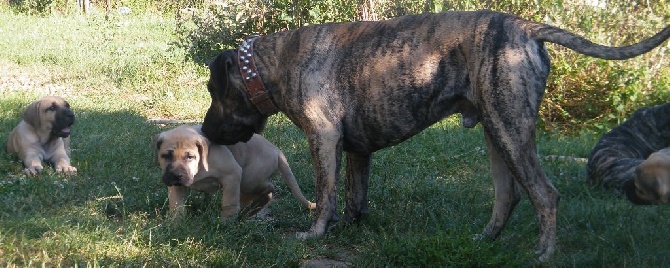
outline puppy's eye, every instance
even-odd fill
[[[56,110],[56,106],[54,105],[53,105],[49,107],[45,110],[48,111],[55,111]]]
[[[168,151],[160,155],[161,158],[166,159],[171,159],[173,155],[172,151]]]
[[[192,154],[188,154],[187,156],[186,154],[186,159],[189,160],[195,160],[196,158],[196,156]]]

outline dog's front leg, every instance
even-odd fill
[[[64,138],[59,141],[54,143],[49,150],[47,155],[51,155],[51,159],[49,159],[54,165],[55,171],[60,174],[70,175],[74,175],[77,173],[77,169],[71,165],[70,159],[68,154],[69,150],[69,138]]]
[[[321,129],[308,135],[311,155],[315,172],[316,202],[316,217],[310,229],[307,233],[298,233],[298,238],[305,238],[322,236],[326,231],[331,220],[336,220],[337,200],[337,181],[339,177],[341,155],[342,155],[342,138],[341,133],[337,130],[325,130]]]
[[[30,150],[20,155],[20,159],[21,159],[25,167],[24,171],[27,175],[31,176],[35,176],[43,170],[42,161],[43,152],[36,150]]]
[[[221,203],[221,220],[225,221],[234,215],[240,212],[240,188],[242,177],[241,167],[238,174],[237,172],[230,174],[224,176],[222,186],[223,184],[223,191]]]
[[[370,174],[371,154],[363,154],[348,152],[346,153],[347,165],[345,186],[346,204],[343,221],[346,223],[352,223],[360,219],[369,213],[368,208],[368,183]]]
[[[171,218],[174,219],[181,217],[185,212],[185,200],[187,193],[187,187],[183,186],[168,186],[168,199]]]

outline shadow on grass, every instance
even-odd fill
[[[65,264],[83,264],[81,260],[96,260],[103,264],[119,264],[159,266],[191,264],[195,266],[269,266],[298,266],[302,260],[319,257],[343,260],[358,266],[522,266],[530,259],[538,237],[538,228],[535,212],[525,195],[500,238],[494,242],[471,240],[473,236],[482,230],[490,217],[494,195],[481,128],[463,129],[452,118],[441,122],[399,145],[374,153],[369,192],[370,214],[361,223],[334,230],[324,238],[301,241],[293,238],[295,231],[307,231],[314,216],[300,207],[281,180],[275,177],[277,189],[270,219],[220,223],[220,195],[191,194],[188,202],[190,214],[177,222],[165,221],[167,192],[160,180],[160,169],[153,158],[152,137],[167,128],[146,123],[146,119],[129,110],[104,111],[75,109],[78,120],[73,129],[73,164],[80,170],[77,176],[65,177],[48,172],[33,178],[25,178],[17,158],[2,152],[0,159],[0,244],[5,243],[24,256],[37,256],[46,251],[52,256],[62,256]],[[664,229],[670,216],[667,207],[635,207],[603,191],[586,186],[582,164],[543,161],[544,170],[563,196],[559,205],[557,266],[593,266],[635,264],[643,266],[662,266],[668,263]],[[314,174],[306,139],[303,133],[283,116],[272,116],[263,135],[284,151],[306,197],[314,200]],[[539,153],[564,154],[584,157],[593,140],[572,139],[558,140],[554,137],[541,135],[538,139]],[[4,143],[8,133],[19,121],[20,108],[27,103],[10,99],[0,99],[0,138]],[[344,209],[343,180],[340,179],[338,213]],[[15,263],[22,263],[22,259],[13,255],[3,255]],[[100,245],[101,249],[91,252],[90,245]]]

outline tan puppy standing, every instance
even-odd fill
[[[13,129],[9,135],[6,148],[8,153],[16,153],[25,166],[25,173],[32,176],[36,175],[43,170],[42,161],[47,161],[53,164],[56,172],[63,174],[72,175],[76,173],[77,169],[71,165],[69,156],[70,150],[70,141],[69,136],[71,132],[70,127],[74,124],[75,118],[74,114],[70,109],[70,104],[61,97],[53,96],[48,96],[32,103],[27,107],[22,116],[23,120]]]
[[[637,204],[654,204],[659,205],[666,204],[670,204],[670,146],[651,154],[648,158],[637,167],[635,173],[635,178],[626,182],[623,187],[629,200]]]
[[[169,206],[175,217],[183,214],[187,188],[210,193],[222,190],[221,219],[225,220],[239,212],[242,218],[254,215],[264,207],[271,200],[274,187],[271,181],[271,177],[278,169],[294,196],[308,209],[313,209],[316,205],[305,198],[300,189],[292,173],[284,155],[279,149],[259,135],[255,135],[247,142],[227,146],[210,144],[200,131],[200,125],[182,126],[161,133],[157,136],[155,144],[156,155],[162,171],[162,180],[168,187]]]

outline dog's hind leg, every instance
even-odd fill
[[[489,138],[490,151],[497,151],[498,156],[493,155],[493,159],[499,159],[491,165],[493,172],[503,169],[496,166],[502,158],[509,172],[527,193],[536,211],[540,227],[540,238],[537,249],[540,263],[546,261],[554,254],[556,239],[556,221],[559,196],[557,191],[548,179],[541,168],[536,151],[535,138],[535,112],[529,113],[517,104],[507,103],[495,103],[497,111],[487,115],[484,121],[484,127],[486,134]],[[506,176],[493,175],[494,180],[503,179],[496,183],[496,190],[513,190]],[[493,235],[498,227],[497,222],[495,213],[492,217],[493,225],[486,228],[492,227]],[[496,202],[507,198],[498,199],[498,195],[513,196],[513,193],[496,193]],[[504,204],[496,204],[495,209],[503,209],[509,206]],[[516,100],[521,103],[527,103],[528,99],[521,98]]]
[[[489,235],[497,235],[505,224],[505,215],[501,217],[495,213],[511,213],[512,205],[498,202],[514,201],[514,193],[499,193],[500,190],[509,191],[514,189],[507,175],[511,174],[527,193],[536,211],[540,227],[540,238],[537,249],[537,253],[541,262],[547,261],[554,254],[556,239],[556,219],[559,196],[558,192],[551,183],[542,170],[536,153],[534,129],[535,125],[530,124],[525,131],[521,130],[517,133],[510,132],[509,129],[524,129],[522,125],[511,126],[507,125],[496,130],[504,129],[504,133],[493,131],[485,126],[485,131],[490,138],[489,146],[493,147],[489,151],[497,151],[498,156],[494,155],[491,159],[498,159],[491,164],[493,172],[504,170],[502,174],[494,174],[496,202],[491,220],[485,231],[490,231]],[[507,169],[498,166],[501,160],[507,165]],[[521,133],[531,134],[526,135]]]
[[[510,174],[527,194],[535,209],[540,229],[540,237],[536,252],[540,262],[545,262],[554,254],[556,243],[556,223],[559,194],[541,168],[537,154],[535,140],[537,119],[541,102],[543,97],[549,70],[549,57],[544,47],[536,42],[530,42],[527,36],[523,33],[508,35],[517,38],[511,40],[499,38],[503,31],[509,33],[515,31],[515,28],[505,29],[497,28],[484,35],[483,43],[489,44],[482,55],[496,55],[492,58],[473,59],[473,63],[480,60],[489,64],[472,65],[471,74],[478,74],[473,82],[475,94],[475,103],[479,109],[483,127],[488,139],[489,151],[498,152],[493,155],[492,172],[505,170],[497,166],[502,159],[507,168],[502,175],[493,175],[494,179],[499,180],[496,190],[513,190],[508,178]],[[495,234],[498,228],[502,229],[504,222],[499,227],[495,213],[492,218],[491,234]],[[508,199],[514,195],[511,193],[496,193],[496,201]],[[511,205],[497,204],[495,208],[504,210]]]
[[[350,152],[347,152],[346,157],[347,163],[345,189],[346,199],[346,206],[343,221],[346,223],[351,223],[356,221],[368,214],[368,185],[370,173],[371,158],[371,154],[362,154]]]
[[[490,170],[494,185],[495,193],[495,201],[491,218],[481,236],[493,239],[497,238],[505,226],[512,212],[520,199],[520,195],[518,185],[515,180],[499,152],[493,145],[489,134],[485,133],[488,150],[490,165]]]
[[[273,194],[271,188],[270,191],[266,193],[256,194],[240,194],[240,205],[241,209],[239,213],[240,220],[243,220],[255,215],[260,211],[266,207],[272,198]]]

